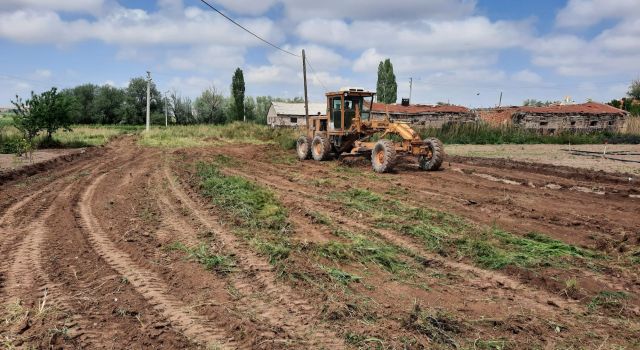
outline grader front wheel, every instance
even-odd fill
[[[394,144],[391,140],[380,139],[375,145],[372,151],[371,157],[372,163],[372,167],[375,172],[382,173],[391,171],[395,165],[396,161],[396,152]]]
[[[331,143],[327,138],[323,136],[318,135],[314,137],[311,146],[311,153],[314,160],[319,161],[326,160],[329,158],[331,150]]]
[[[311,142],[312,144],[311,138],[310,138],[306,136],[300,136],[297,140],[296,144],[296,148],[297,156],[299,160],[305,160],[311,158]]]
[[[427,155],[423,155],[419,157],[419,165],[420,169],[430,171],[434,171],[439,169],[443,161],[444,157],[444,149],[442,143],[439,139],[435,138],[428,138],[424,140],[427,147]]]

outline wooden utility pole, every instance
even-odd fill
[[[307,130],[311,129],[310,128],[309,120],[308,99],[307,81],[306,70],[306,59],[305,50],[303,48],[302,52],[303,68],[304,92],[305,110],[305,117]]]
[[[150,71],[147,71],[147,89],[146,110],[146,132],[150,131],[150,99],[151,75]]]

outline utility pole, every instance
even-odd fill
[[[168,100],[167,95],[168,91],[166,91],[165,94],[164,98],[165,102],[165,127],[168,127]]]
[[[308,100],[307,80],[306,71],[306,59],[305,50],[303,48],[302,52],[303,68],[304,92],[305,106],[305,117],[307,130],[309,130],[310,126],[309,121]]]
[[[498,107],[501,107],[501,104],[503,93],[501,90],[500,94]]]
[[[146,131],[149,132],[150,130],[150,98],[151,76],[151,72],[147,70],[147,95],[146,104],[147,102],[146,109]]]
[[[410,77],[410,89],[409,100],[410,102],[408,103],[411,103],[412,93],[412,85],[413,79],[414,78]]]

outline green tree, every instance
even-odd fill
[[[255,121],[257,116],[256,107],[257,107],[256,102],[254,98],[250,96],[246,97],[245,96],[244,107],[244,113],[246,121]]]
[[[273,98],[270,96],[257,96],[256,99],[256,118],[255,122],[259,124],[266,124],[267,119],[267,115],[273,101]]]
[[[125,93],[125,105],[122,109],[123,117],[123,122],[130,124],[144,124],[146,119],[147,81],[145,77],[138,77],[130,80],[130,81]],[[152,81],[151,86],[151,100],[150,107],[151,113],[158,113],[162,112],[161,96],[154,83]]]
[[[75,123],[84,124],[92,124],[97,122],[95,103],[98,88],[99,87],[93,84],[83,84],[70,89],[64,90],[63,93],[73,99],[72,102],[74,105],[73,115]]]
[[[172,91],[170,98],[171,102],[170,106],[171,110],[171,113],[175,119],[176,124],[186,125],[189,124],[195,124],[196,120],[195,116],[193,112],[193,104],[190,98],[181,97],[176,91]]]
[[[211,87],[202,92],[202,93],[195,101],[195,108],[197,115],[198,122],[202,123],[217,124],[224,124],[227,120],[223,107],[226,99],[219,93],[215,87]]]
[[[640,100],[640,79],[633,80],[629,88],[628,95],[630,97],[634,99]]]
[[[121,89],[109,85],[105,85],[98,88],[95,99],[94,106],[96,118],[96,122],[102,124],[115,124],[120,122],[122,112],[125,102],[125,91]]]
[[[396,103],[397,99],[397,86],[396,77],[394,73],[393,66],[389,58],[385,60],[380,62],[378,68],[378,75],[376,87],[377,98],[379,102],[389,104]]]
[[[233,103],[233,120],[245,120],[244,111],[245,85],[244,81],[243,72],[240,68],[237,68],[233,75],[231,88]]]
[[[68,95],[59,93],[56,87],[44,92],[39,95],[31,92],[31,98],[23,102],[19,96],[16,96],[16,101],[12,101],[16,109],[16,115],[14,118],[14,124],[16,128],[22,132],[26,140],[31,144],[40,131],[46,131],[48,140],[51,140],[53,135],[58,129],[63,128],[69,131],[72,120],[72,100]]]

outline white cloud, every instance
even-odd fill
[[[625,18],[633,18],[640,15],[640,7],[637,0],[569,0],[566,6],[557,13],[556,22],[559,27],[578,28],[582,28],[591,26],[597,24],[606,19]]]
[[[105,6],[105,0],[26,0],[3,0],[0,4],[0,10],[13,10],[20,9],[43,10],[84,13],[97,14],[101,12]]]
[[[525,83],[536,84],[542,82],[542,77],[538,74],[527,69],[516,72],[512,75],[512,79],[516,81]]]
[[[458,18],[470,15],[475,10],[476,0],[424,0],[420,1],[410,0],[396,0],[392,2],[384,1],[358,0],[326,0],[322,1],[312,0],[280,0],[283,4],[288,17],[293,19],[314,17],[319,18],[344,19],[377,19],[392,20],[399,19],[403,21],[415,19],[445,19]]]
[[[40,80],[47,79],[51,78],[53,74],[50,70],[46,69],[38,69],[31,75],[33,79]]]
[[[262,0],[258,1],[252,0],[217,0],[215,3],[221,4],[225,9],[232,11],[236,13],[247,15],[260,15],[264,13],[277,2],[274,0]]]
[[[468,52],[476,50],[493,50],[520,46],[530,38],[531,25],[530,21],[518,22],[502,21],[492,22],[485,17],[471,17],[459,20],[439,21],[390,22],[384,21],[356,21],[349,23],[337,20],[312,19],[304,21],[297,27],[296,32],[299,36],[309,41],[342,47],[350,50],[376,48],[383,47],[387,50],[401,50],[406,53],[431,53]]]

